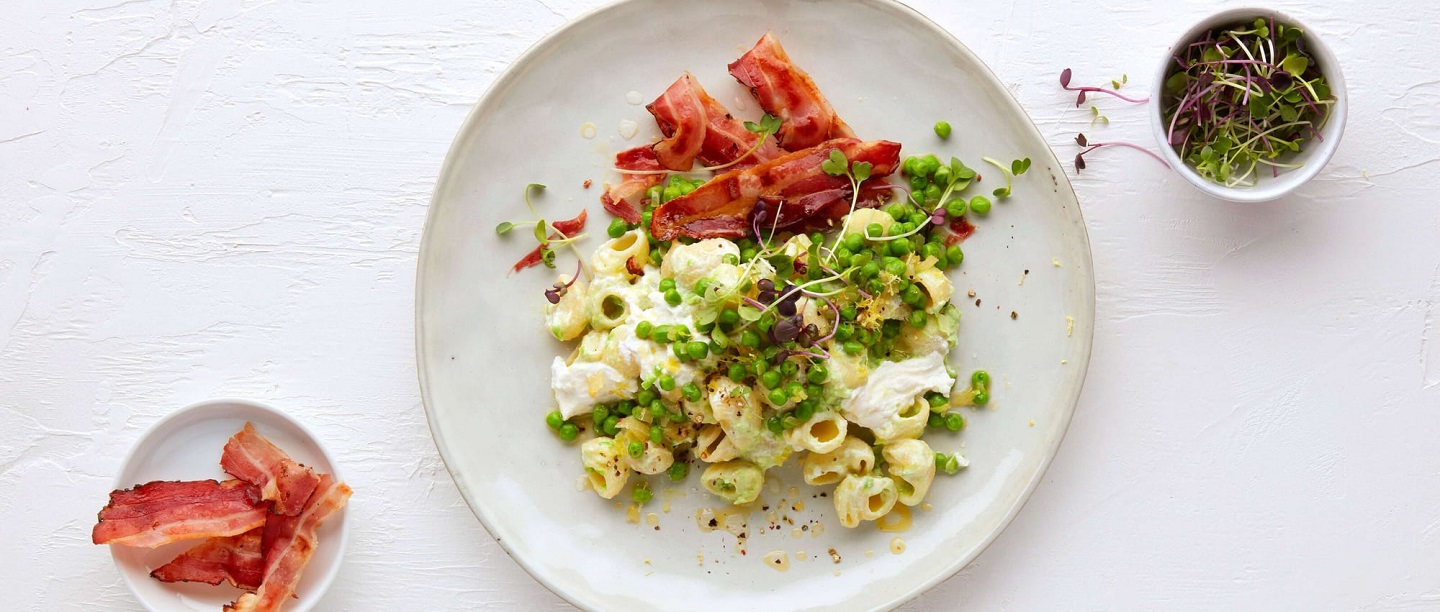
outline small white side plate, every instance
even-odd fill
[[[275,408],[247,400],[211,400],[187,406],[165,416],[140,438],[125,460],[114,487],[122,490],[155,480],[228,480],[219,463],[224,444],[249,421],[258,431],[300,463],[341,479],[331,456],[307,428]],[[244,592],[223,583],[217,586],[195,583],[164,583],[150,577],[150,572],[203,540],[186,540],[153,549],[111,546],[112,556],[129,588],[147,609],[158,612],[193,611],[216,612]],[[319,528],[319,546],[303,574],[296,599],[284,608],[289,612],[301,612],[312,609],[337,575],[348,540],[348,513],[344,510]]]

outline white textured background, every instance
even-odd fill
[[[433,447],[418,396],[412,344],[413,274],[425,207],[449,141],[478,95],[528,44],[601,0],[283,2],[251,0],[20,0],[0,11],[0,585],[8,609],[135,609],[104,548],[89,545],[89,528],[126,450],[146,427],[175,407],[213,396],[253,396],[291,409],[335,449],[355,489],[352,548],[324,609],[537,609],[566,607],[505,556],[464,506]],[[1210,201],[1133,151],[1101,150],[1075,184],[1089,220],[1099,300],[1094,359],[1077,417],[1048,477],[1010,529],[974,564],[906,609],[1440,609],[1440,133],[1440,5],[1426,0],[1279,4],[1327,39],[1343,63],[1352,104],[1346,138],[1322,177],[1283,202],[1248,206]],[[1093,128],[1055,83],[1061,68],[1074,67],[1076,81],[1096,84],[1128,72],[1133,90],[1144,91],[1167,44],[1215,2],[916,1],[913,5],[956,33],[1009,84],[1064,161],[1074,154],[1077,129],[1096,139],[1149,139],[1144,110],[1099,99],[1112,125]]]

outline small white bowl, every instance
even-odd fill
[[[1183,34],[1166,52],[1153,80],[1150,109],[1153,132],[1163,156],[1173,169],[1198,189],[1215,197],[1238,202],[1260,202],[1273,200],[1288,194],[1318,174],[1332,156],[1343,134],[1347,115],[1347,92],[1339,64],[1331,50],[1314,31],[1290,15],[1269,8],[1237,8],[1223,11],[1204,19]],[[1302,28],[1307,50],[1325,75],[1336,102],[1330,109],[1330,117],[1320,132],[1323,140],[1313,138],[1305,142],[1303,149],[1290,160],[1303,164],[1300,168],[1281,171],[1277,178],[1262,174],[1256,186],[1227,187],[1208,180],[1198,174],[1181,159],[1166,137],[1168,125],[1162,114],[1165,81],[1173,60],[1174,49],[1188,44],[1209,29],[1254,19],[1258,17],[1272,18],[1277,22]]]
[[[341,479],[331,455],[308,429],[278,409],[249,400],[217,399],[190,405],[164,416],[143,435],[128,454],[114,484],[116,489],[126,489],[155,480],[224,480],[230,478],[219,468],[223,445],[248,422],[298,462]],[[217,611],[244,592],[225,583],[215,586],[193,583],[163,583],[149,576],[150,572],[203,540],[187,540],[151,549],[111,545],[112,556],[128,587],[146,609],[159,612]],[[284,608],[290,612],[302,612],[314,608],[337,575],[348,540],[348,511],[343,510],[322,525],[318,533],[319,545],[303,573],[296,598]],[[105,501],[97,500],[97,509]]]

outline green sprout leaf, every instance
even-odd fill
[[[863,182],[870,177],[873,165],[868,162],[856,162],[851,165],[851,173],[857,182]]]
[[[548,225],[543,219],[534,226],[534,235],[536,239],[542,246],[547,245],[549,241],[547,235],[547,230]]]
[[[496,226],[496,233],[500,235],[504,235],[513,229],[514,225],[512,222],[505,221]]]
[[[555,269],[556,265],[555,261],[556,259],[556,253],[554,250],[544,247],[541,248],[542,261],[547,268]]]

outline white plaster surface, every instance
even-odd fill
[[[0,584],[8,610],[126,610],[138,607],[88,530],[127,449],[145,428],[173,408],[212,396],[251,396],[289,409],[328,440],[354,487],[352,540],[345,568],[321,606],[323,610],[568,609],[504,555],[466,508],[435,452],[418,396],[412,340],[413,271],[428,197],[450,140],[476,98],[530,43],[601,0],[467,1],[17,0],[0,12]],[[1303,3],[1273,3],[1307,21],[1341,57],[1350,89],[1350,124],[1335,159],[1317,180],[1276,204],[1244,205],[1210,201],[1136,152],[1102,149],[1074,182],[1087,215],[1098,281],[1098,316],[1090,378],[1069,434],[1047,476],[1017,520],[976,563],[909,605],[906,610],[1440,609],[1440,157],[1440,4],[1428,1]],[[983,3],[918,0],[913,5],[957,34],[1008,83],[1063,160],[1075,153],[1073,138],[1146,140],[1144,110],[1094,97],[1112,123],[1100,128],[1055,83],[1060,69],[1072,66],[1077,82],[1097,83],[1128,73],[1132,90],[1142,93],[1165,46],[1190,23],[1228,3],[1022,0]]]

